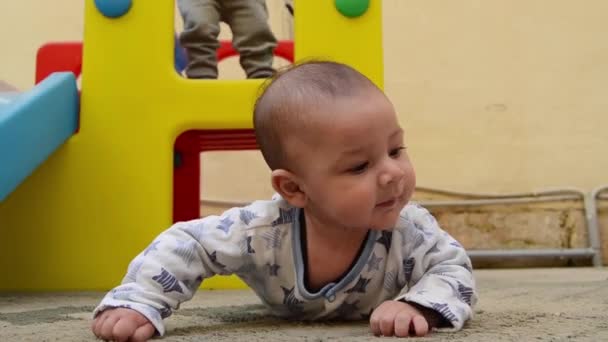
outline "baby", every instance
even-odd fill
[[[94,313],[93,332],[98,338],[121,341],[144,341],[156,334],[164,334],[163,320],[183,302],[191,299],[203,280],[217,274],[235,274],[245,281],[274,315],[298,320],[369,320],[372,334],[387,336],[424,336],[433,328],[450,328],[458,331],[472,315],[472,307],[477,299],[470,260],[462,246],[439,227],[432,215],[420,206],[408,204],[415,186],[415,175],[404,144],[404,135],[391,102],[370,80],[349,66],[333,62],[307,62],[279,74],[264,88],[254,107],[254,124],[257,140],[265,160],[270,168],[272,185],[277,194],[270,201],[257,201],[245,207],[230,209],[221,215],[177,223],[161,234],[131,262],[122,284],[107,294]]]

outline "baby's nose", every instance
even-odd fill
[[[391,166],[381,175],[379,180],[381,186],[394,185],[398,188],[403,187],[405,172],[399,167],[395,166]]]

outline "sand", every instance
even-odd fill
[[[475,271],[481,300],[476,307],[474,319],[460,332],[435,332],[419,341],[608,341],[608,269],[578,268],[557,268],[553,269],[485,270]],[[200,291],[193,300],[183,305],[167,322],[168,334],[161,341],[338,341],[379,341],[369,333],[367,322],[355,323],[334,322],[330,323],[302,323],[286,322],[269,317],[253,293],[249,291]],[[87,293],[35,294],[0,294],[0,341],[95,341],[94,336],[89,332],[90,312],[104,294]]]

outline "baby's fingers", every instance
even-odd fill
[[[413,334],[415,331],[415,336],[422,337],[420,336],[424,336],[428,333],[429,329],[429,326],[427,321],[423,316],[419,315],[415,315],[412,319],[412,324],[414,329]]]
[[[153,336],[155,332],[155,328],[154,327],[151,323],[148,322],[143,325],[139,326],[132,336],[128,341],[131,342],[143,342],[147,341]]]
[[[406,337],[410,335],[410,328],[412,324],[412,317],[411,313],[407,310],[402,310],[397,314],[395,318],[394,323],[395,336],[400,337]]]
[[[371,317],[370,318],[370,328],[372,332],[375,336],[380,336],[381,332],[380,331],[379,320],[373,316]]]
[[[91,329],[95,336],[100,338],[101,336],[101,329],[106,318],[108,317],[107,312],[103,312],[94,319],[92,323]]]
[[[107,318],[102,322],[101,326],[96,335],[100,338],[106,340],[114,340],[113,333],[113,331],[114,327],[120,318],[118,315],[107,315]]]
[[[128,341],[130,337],[132,337],[140,324],[133,319],[128,319],[130,318],[124,316],[118,320],[114,326],[112,332],[112,336],[115,341],[120,342],[124,342]]]
[[[393,336],[394,330],[394,325],[395,317],[398,311],[398,307],[391,305],[384,305],[384,304],[375,309],[370,318],[370,327],[375,336]]]

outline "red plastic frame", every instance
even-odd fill
[[[71,71],[76,77],[80,76],[82,69],[82,42],[60,42],[58,43],[48,43],[40,47],[38,50],[36,58],[36,66],[35,83],[37,84],[54,72]]]
[[[251,129],[237,129],[233,130],[193,130],[182,133],[176,140],[174,151],[181,157],[178,166],[174,167],[173,185],[174,189],[173,194],[173,222],[189,220],[200,217],[200,189],[201,185],[200,156],[201,152],[212,151],[249,150],[254,150],[258,148],[253,130]]]
[[[274,51],[274,55],[285,59],[293,63],[294,59],[294,45],[293,41],[279,41]],[[217,56],[219,62],[226,58],[239,55],[237,54],[239,53],[235,50],[230,41],[220,41],[220,46],[217,51]]]
[[[35,83],[37,84],[54,72],[67,71],[74,73],[76,77],[79,77],[82,71],[82,52],[83,46],[82,42],[52,42],[43,45],[38,50],[36,58],[36,66]],[[292,41],[279,41],[274,51],[274,54],[291,62],[294,60],[294,45]],[[220,61],[226,58],[239,55],[230,41],[220,41],[220,46],[217,51],[218,59]]]

